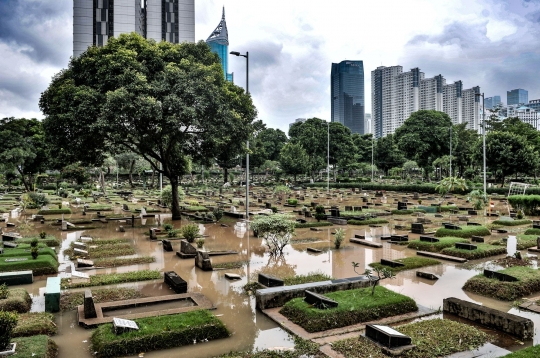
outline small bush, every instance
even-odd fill
[[[38,244],[38,240],[37,238],[33,238],[31,241],[30,246],[33,248],[37,248]]]
[[[108,285],[122,283],[134,282],[141,281],[158,279],[162,278],[161,273],[155,270],[143,270],[139,271],[135,271],[122,273],[105,274],[91,275],[89,280],[85,282],[71,282],[71,280],[67,278],[61,278],[61,286],[63,289],[82,288],[87,287]]]
[[[11,340],[11,334],[17,323],[18,316],[17,313],[4,311],[0,311],[0,351],[5,350],[8,346]]]
[[[468,260],[477,259],[498,255],[507,253],[506,247],[496,246],[487,244],[479,243],[475,243],[477,250],[472,250],[458,249],[454,247],[446,248],[441,251],[442,254],[457,257],[468,259]]]
[[[524,232],[524,235],[540,235],[540,229],[530,228],[528,229]]]
[[[58,354],[58,348],[55,342],[46,335],[37,335],[39,336],[23,337],[14,338],[11,342],[17,343],[16,353],[15,357],[49,358],[55,358]]]
[[[345,232],[343,229],[339,228],[338,228],[335,233],[334,241],[334,245],[336,249],[339,249],[345,237]]]
[[[390,212],[394,215],[410,215],[416,212],[425,213],[426,213],[426,211],[422,209],[404,209],[400,210],[393,210]]]
[[[389,220],[381,219],[374,218],[376,219],[357,220],[353,219],[348,221],[347,223],[351,225],[370,225],[383,224],[387,224]]]
[[[204,238],[200,238],[196,240],[196,244],[198,248],[203,248],[205,241],[205,239]]]
[[[504,226],[516,226],[530,224],[533,221],[525,219],[523,220],[494,220],[492,224]]]
[[[25,337],[38,335],[43,334],[50,336],[57,334],[57,327],[54,321],[54,315],[50,313],[44,312],[34,312],[32,313],[24,313],[19,315],[17,324],[13,331],[12,336],[15,337]]]
[[[218,208],[214,209],[213,213],[216,221],[219,221],[223,216],[223,210],[221,208]]]
[[[8,287],[6,283],[2,283],[4,284],[0,285],[0,299],[6,299],[8,296],[9,292]]]
[[[41,231],[39,235],[41,239],[45,239],[47,235],[45,231]]]
[[[199,233],[199,226],[195,224],[189,224],[182,227],[181,230],[182,235],[189,243],[193,243],[198,235]]]
[[[288,199],[287,201],[288,205],[292,205],[296,206],[298,204],[298,200],[296,199]]]
[[[437,260],[429,258],[421,257],[413,257],[415,256],[406,258],[393,260],[395,261],[403,263],[405,266],[392,267],[383,265],[379,263],[372,263],[368,265],[372,267],[381,269],[385,268],[393,272],[398,272],[418,268],[440,264],[441,262]]]
[[[163,228],[165,231],[169,231],[173,229],[174,227],[173,225],[169,224],[163,224]]]
[[[415,250],[433,252],[439,252],[446,248],[454,247],[456,242],[463,242],[465,243],[469,241],[463,238],[451,237],[444,237],[439,239],[439,242],[426,242],[418,240],[414,240],[409,242],[408,247]]]

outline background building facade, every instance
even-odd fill
[[[118,36],[123,33],[135,32],[148,39],[153,39],[159,42],[163,40],[173,43],[195,42],[194,0],[73,0],[73,56],[76,57],[83,53],[89,46],[105,46],[109,38]]]
[[[229,53],[228,48],[229,43],[228,38],[228,32],[225,17],[225,11],[223,7],[222,19],[216,28],[208,38],[205,42],[209,45],[213,52],[217,53],[220,58],[225,77],[227,81],[233,82],[233,74],[228,72],[228,57]]]
[[[364,91],[364,76],[363,61],[343,61],[339,63],[332,63],[331,74],[331,121],[341,123],[350,129],[352,133],[365,134],[365,120],[364,116],[365,112]]]
[[[498,96],[494,96],[485,98],[485,105],[486,109],[492,109],[498,106],[501,106],[502,104],[501,97],[497,95]]]
[[[478,130],[481,106],[479,100],[475,95],[481,90],[478,86],[464,91],[462,81],[457,81],[452,84],[446,84],[446,79],[440,74],[431,78],[426,78],[419,68],[414,68],[407,72],[403,72],[402,66],[393,66],[389,67],[381,66],[372,72],[372,133],[379,138],[395,132],[410,116],[414,112],[420,109],[442,111],[448,114],[454,124],[468,123],[467,128]]]
[[[528,104],[528,91],[523,89],[516,89],[508,91],[507,92],[507,104],[508,106],[513,105]]]

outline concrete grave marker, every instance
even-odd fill
[[[122,319],[120,318],[114,317],[113,320],[113,332],[117,335],[119,335],[125,332],[136,330],[140,330],[136,322],[131,320]]]

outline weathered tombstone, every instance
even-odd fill
[[[304,301],[309,304],[319,309],[326,309],[331,308],[338,307],[338,302],[335,301],[329,298],[311,291],[305,290],[305,296]]]
[[[402,202],[398,202],[398,210],[407,210],[407,203]]]
[[[168,271],[164,273],[164,282],[172,288],[177,294],[186,293],[187,293],[187,282],[180,277],[176,272],[172,271]]]
[[[76,241],[72,243],[74,244],[73,245],[78,248],[81,249],[86,249],[87,247],[87,245],[85,243]]]
[[[478,242],[483,243],[484,241],[484,237],[480,236],[472,236],[471,239],[472,242]]]
[[[385,259],[381,259],[380,261],[381,265],[389,266],[393,268],[398,267],[402,267],[406,265],[400,262]]]
[[[441,241],[437,238],[429,236],[420,236],[420,241],[425,242],[438,242]]]
[[[89,290],[85,290],[84,297],[84,318],[88,319],[89,318],[97,318],[97,315],[92,295],[91,290],[87,289]]]
[[[170,240],[165,239],[161,241],[163,242],[162,243],[164,251],[168,251],[169,252],[173,251],[173,248],[171,243]]]
[[[195,257],[195,265],[204,271],[213,271],[213,269],[209,254],[205,251],[197,250],[197,254]]]
[[[121,232],[125,232],[125,230],[124,226],[120,225],[118,228],[118,231]]]
[[[156,232],[154,228],[150,228],[149,231],[150,236],[150,240],[157,240],[157,237]]]
[[[418,277],[425,278],[431,280],[438,280],[439,278],[438,276],[432,273],[429,273],[420,271],[416,271],[416,276]]]
[[[58,312],[60,309],[60,277],[48,277],[47,280],[45,298],[45,311],[53,313]]]
[[[240,280],[241,278],[241,276],[237,274],[229,273],[225,273],[225,277],[230,280]]]
[[[131,320],[122,319],[114,317],[113,320],[113,332],[117,335],[119,335],[125,332],[127,332],[135,330],[139,330],[139,328],[136,322]]]
[[[467,243],[461,243],[457,242],[459,243],[455,243],[455,248],[458,249],[470,250],[470,251],[478,249],[477,248],[477,246],[473,244]]]
[[[77,259],[77,266],[78,268],[87,267],[92,267],[94,266],[94,262],[90,260],[81,259]]]
[[[386,347],[390,348],[394,348],[398,347],[411,345],[411,338],[401,333],[390,327],[386,326],[371,324],[367,324],[365,333],[366,337],[371,339],[376,342]]]
[[[507,282],[514,282],[519,281],[516,277],[500,272],[484,269],[483,275],[488,278],[494,278],[500,281]]]
[[[411,225],[411,229],[412,233],[419,234],[424,234],[424,227],[422,223],[412,223]]]
[[[258,282],[263,285],[267,287],[275,287],[284,286],[284,281],[280,279],[266,274],[260,273],[258,275]]]
[[[130,211],[128,205],[124,203],[122,209],[124,211]]]

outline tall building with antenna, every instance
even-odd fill
[[[220,22],[216,28],[211,34],[205,42],[209,45],[213,52],[217,53],[220,58],[225,77],[227,81],[233,82],[234,77],[233,73],[228,73],[228,53],[229,55],[228,47],[229,43],[228,38],[228,32],[225,17],[225,11],[223,6],[222,18]]]

